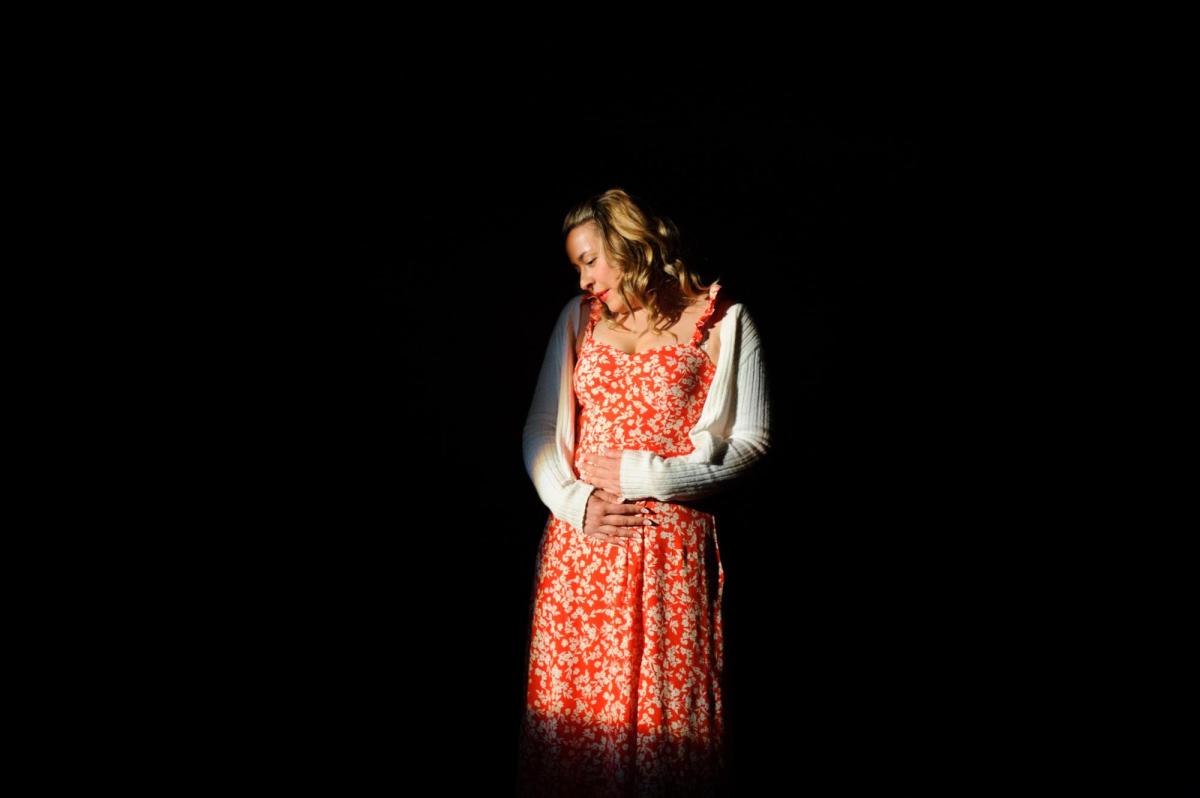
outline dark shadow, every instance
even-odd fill
[[[530,710],[523,719],[519,738],[517,795],[523,798],[595,798],[647,794],[685,797],[722,795],[725,770],[725,753],[720,746],[702,738],[662,734],[599,723],[580,716],[545,714]]]

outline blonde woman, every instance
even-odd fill
[[[538,494],[550,512],[542,534],[530,610],[527,683],[519,749],[519,795],[606,795],[705,794],[714,791],[726,765],[722,690],[723,640],[720,609],[724,580],[717,537],[717,519],[696,501],[727,488],[767,454],[770,443],[770,406],[765,363],[756,325],[744,304],[722,292],[719,280],[705,286],[679,257],[679,230],[668,219],[648,216],[626,192],[615,187],[572,208],[563,223],[564,249],[584,295],[571,297],[559,314],[545,353],[523,433],[524,464]]]

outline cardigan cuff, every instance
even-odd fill
[[[632,499],[651,498],[662,501],[670,500],[673,496],[662,489],[658,484],[657,476],[666,465],[662,463],[656,466],[655,460],[664,460],[652,451],[625,449],[622,454],[619,473],[622,495]],[[641,486],[641,490],[636,490],[636,486]]]
[[[573,526],[579,531],[583,531],[588,500],[596,486],[579,479],[576,479],[565,487],[561,503],[561,511],[560,518]]]

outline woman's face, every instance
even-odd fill
[[[616,288],[620,281],[621,272],[607,262],[604,248],[598,225],[589,221],[575,227],[569,232],[566,241],[566,249],[567,257],[580,274],[580,285],[583,290],[596,295],[615,313],[626,312],[625,304]]]

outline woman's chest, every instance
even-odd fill
[[[665,330],[647,330],[640,332],[621,329],[614,329],[598,320],[589,335],[600,343],[631,355],[637,355],[669,346],[686,344],[693,341],[697,333],[696,324],[698,315],[694,310],[686,311],[676,324]]]
[[[611,406],[628,400],[643,405],[675,406],[703,401],[716,369],[701,347],[690,344],[666,345],[633,354],[625,352],[605,343],[590,339],[585,342],[573,376],[575,393],[581,404]]]

